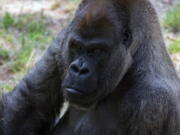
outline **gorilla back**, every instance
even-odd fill
[[[4,129],[11,128],[5,131],[5,135],[37,135],[41,134],[66,135],[180,135],[180,81],[176,74],[175,70],[166,50],[157,16],[150,2],[146,0],[83,0],[78,9],[72,22],[59,34],[54,42],[48,49],[43,57],[29,73],[24,78],[14,90],[4,97],[4,125]],[[60,112],[63,101],[68,101],[70,104],[67,111],[57,124],[54,125],[56,117]]]

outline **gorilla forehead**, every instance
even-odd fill
[[[88,34],[88,35],[86,36],[89,37],[92,35],[89,35],[90,34],[100,35],[102,36],[103,35],[106,33],[110,32],[114,32],[116,31],[118,33],[122,26],[119,16],[117,13],[114,2],[107,0],[93,0],[91,1],[84,4],[86,5],[80,6],[79,11],[78,13],[77,11],[76,19],[74,20],[76,24],[74,28],[76,29],[74,30],[84,35]]]

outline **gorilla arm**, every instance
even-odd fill
[[[61,32],[57,39],[54,42],[47,50],[42,58],[30,71],[20,82],[14,89],[13,91],[3,96],[3,103],[4,109],[3,116],[4,122],[3,120],[4,135],[37,135],[45,133],[44,129],[50,130],[53,124],[56,117],[59,113],[63,102],[63,98],[61,90],[61,75],[57,67],[57,63],[55,59],[57,50],[59,51],[63,40],[64,34],[65,33]]]
[[[179,122],[177,104],[174,99],[174,95],[167,90],[166,89],[154,88],[147,86],[149,87],[142,87],[128,94],[124,101],[125,101],[125,106],[121,106],[124,108],[122,117],[126,119],[123,122],[123,129],[125,130],[125,134],[132,135],[161,135],[159,134],[168,135],[178,135],[180,130],[179,126]],[[150,91],[146,91],[147,88]],[[132,94],[136,96],[136,98],[132,95]]]

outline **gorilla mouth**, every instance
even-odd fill
[[[93,96],[94,93],[89,94],[79,89],[72,87],[66,87],[64,88],[65,96],[67,100],[68,101],[73,105],[77,106],[75,107],[79,106],[77,107],[89,108],[89,106],[91,106],[94,102],[94,98],[91,98],[96,96]]]
[[[74,95],[85,95],[85,93],[80,90],[75,88],[68,87],[64,89],[67,91],[65,92],[67,92]]]

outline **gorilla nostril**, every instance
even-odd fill
[[[89,72],[90,71],[86,68],[82,68],[84,69],[81,69],[80,74],[88,74]]]
[[[76,73],[80,72],[79,71],[79,69],[76,65],[72,65],[71,68],[72,71]]]
[[[71,68],[71,71],[75,73],[79,73],[80,75],[84,75],[89,73],[90,72],[88,68],[84,67],[79,67],[75,64],[72,64],[74,65],[71,65],[70,70]]]

